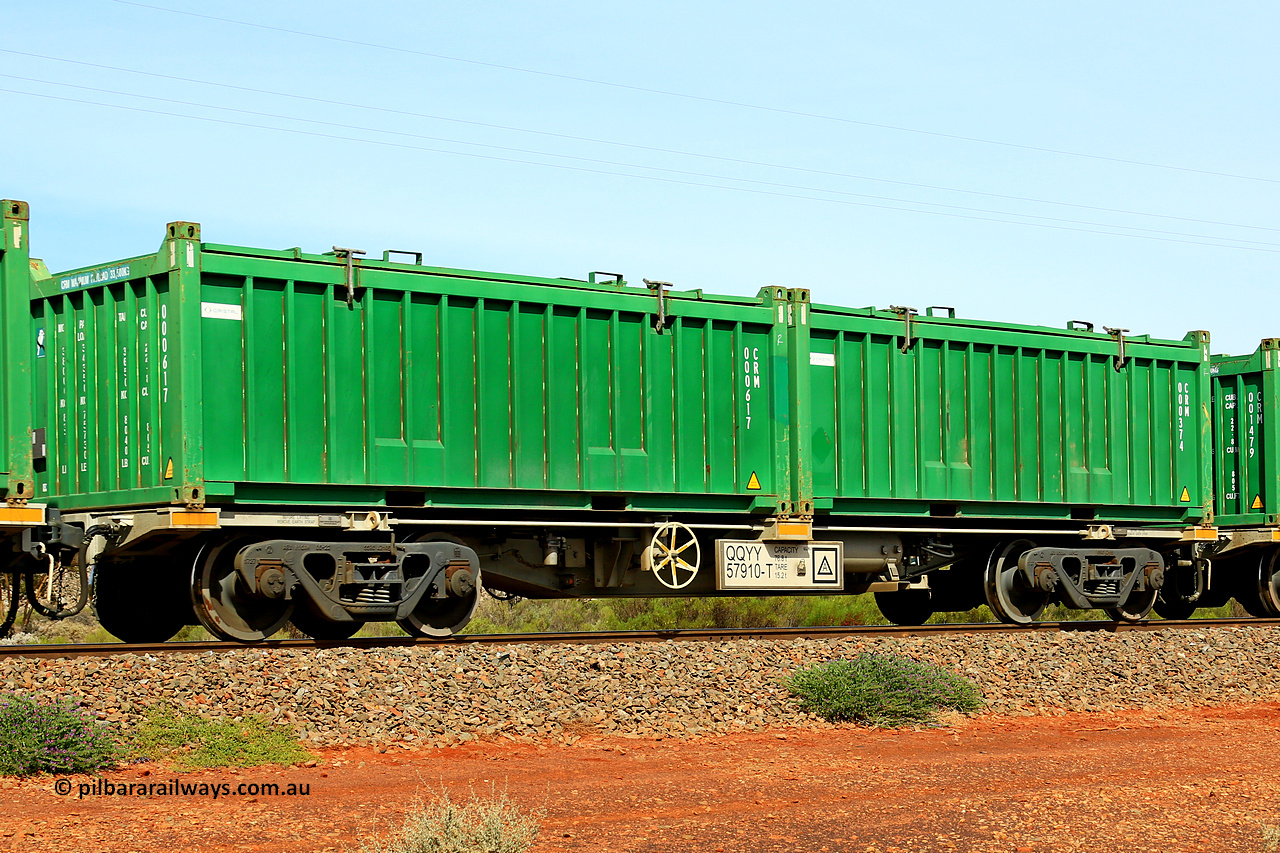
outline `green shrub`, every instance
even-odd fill
[[[171,760],[185,768],[202,768],[227,766],[246,767],[268,764],[292,765],[313,758],[297,740],[293,732],[258,717],[247,717],[240,721],[214,722],[189,713],[179,713],[168,706],[149,710],[134,738],[136,749],[142,757]]]
[[[534,632],[685,629],[694,628],[744,628],[783,626],[886,624],[870,594],[854,596],[784,596],[709,598],[629,598],[542,600],[522,600],[506,603],[483,596],[475,616],[465,629],[466,634]]]
[[[833,660],[797,671],[785,684],[803,708],[831,722],[857,722],[877,726],[898,726],[929,722],[942,710],[975,712],[985,704],[977,685],[965,678],[938,667],[896,656],[874,653],[863,653],[853,658]]]
[[[418,802],[407,816],[399,833],[385,841],[374,840],[361,846],[362,853],[525,853],[534,842],[540,829],[541,813],[527,811],[510,801],[505,792],[484,800],[472,796],[469,802],[458,804],[451,802],[447,790],[428,806]]]
[[[396,622],[368,622],[353,636],[358,637],[394,637],[401,638],[409,636]]]
[[[1262,840],[1262,848],[1265,853],[1276,853],[1280,848],[1280,827],[1259,823]]]
[[[877,607],[872,594],[849,595],[674,598],[623,598],[498,601],[484,594],[474,617],[462,632],[468,634],[496,634],[526,632],[641,630],[708,628],[802,627],[832,625],[883,625],[888,623]],[[967,611],[934,613],[928,623],[987,623],[997,621],[986,604]],[[1045,610],[1041,621],[1108,620],[1107,616],[1099,610],[1075,610],[1056,603]],[[1222,608],[1197,610],[1195,617],[1224,617],[1244,615],[1234,601]],[[364,636],[382,635],[372,622],[359,635]]]
[[[202,626],[196,625],[185,625],[174,636],[170,638],[169,642],[207,642],[214,639],[212,635]]]
[[[106,725],[98,722],[72,703],[44,703],[32,697],[16,694],[0,695],[0,775],[27,775],[37,773],[89,773],[115,766],[122,754],[122,746],[115,733]]]

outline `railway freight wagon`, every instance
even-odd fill
[[[199,225],[175,221],[156,252],[54,274],[33,263],[21,307],[5,314],[4,339],[29,342],[31,392],[5,394],[33,440],[31,496],[62,514],[48,529],[50,571],[32,585],[67,601],[61,583],[90,585],[103,626],[123,639],[155,641],[197,622],[225,639],[259,641],[289,622],[319,638],[347,637],[367,621],[394,620],[412,634],[448,635],[465,625],[484,587],[531,597],[874,593],[890,619],[906,622],[985,602],[1005,621],[1031,621],[1049,600],[1107,609],[1118,618],[1145,617],[1170,571],[1197,564],[1214,541],[1207,335],[1161,342],[1075,324],[1065,330],[981,323],[945,316],[812,305],[808,290],[767,286],[754,297],[718,296],[597,272],[582,280],[525,277],[426,266],[418,253],[269,251],[202,242]],[[79,533],[78,571],[52,571]]]
[[[422,266],[420,254],[387,252],[377,261],[345,248],[321,255],[204,244],[197,224],[170,223],[158,252],[34,278],[20,332],[42,342],[34,368],[35,493],[87,531],[96,612],[109,631],[125,639],[166,638],[196,619],[218,636],[250,642],[271,635],[289,620],[314,637],[343,637],[368,620],[395,620],[413,634],[448,634],[466,624],[482,584],[523,595],[696,594],[715,591],[714,572],[703,571],[702,536],[731,529],[755,548],[764,520],[793,514],[788,385],[790,291],[768,287],[751,299],[628,285],[617,275],[593,273],[584,280],[531,278]],[[839,543],[824,554],[832,578],[805,579],[816,590],[841,590]],[[770,528],[807,554],[809,524]]]

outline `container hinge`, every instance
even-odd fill
[[[670,288],[673,284],[663,281],[652,281],[647,278],[643,280],[649,289],[655,292],[658,307],[657,316],[653,325],[655,332],[661,335],[670,324],[671,320],[666,313],[665,288]]]
[[[905,306],[890,306],[891,311],[898,314],[903,320],[905,324],[905,332],[903,342],[900,348],[901,352],[906,353],[910,348],[913,341],[913,325],[912,318],[918,315],[917,309]]]
[[[1118,371],[1123,368],[1127,360],[1124,335],[1129,329],[1106,327],[1104,325],[1104,330],[1116,340],[1118,344],[1118,352],[1115,362],[1115,369]]]
[[[345,259],[346,265],[346,301],[349,309],[353,308],[355,285],[355,264],[356,256],[362,256],[367,253],[363,250],[344,248],[334,246],[333,251],[339,257]]]

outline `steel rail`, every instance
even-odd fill
[[[182,653],[221,653],[243,650],[369,649],[438,646],[541,644],[598,645],[635,642],[836,639],[859,637],[918,637],[975,634],[1001,634],[1099,632],[1112,633],[1136,631],[1181,630],[1229,627],[1280,627],[1280,619],[1237,618],[1215,619],[1151,620],[1135,623],[1107,621],[1044,622],[1026,626],[997,623],[951,623],[917,626],[824,626],[740,629],[722,628],[671,629],[651,631],[581,632],[465,635],[448,638],[382,637],[353,638],[340,641],[319,641],[308,639],[278,639],[250,645],[225,641],[136,644],[24,644],[0,645],[0,658],[34,658],[107,657],[122,655],[158,655]]]

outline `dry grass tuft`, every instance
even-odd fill
[[[540,811],[528,811],[513,803],[505,791],[484,799],[472,795],[468,802],[454,803],[445,789],[434,801],[428,804],[417,802],[406,817],[399,832],[386,840],[374,840],[361,846],[361,853],[525,853],[532,845],[537,836],[543,815]]]

